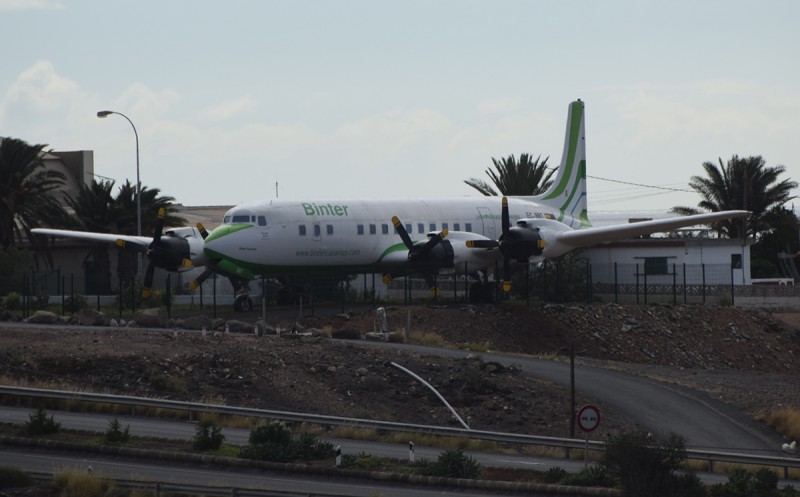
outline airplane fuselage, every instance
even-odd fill
[[[291,270],[301,268],[390,268],[407,260],[407,250],[392,224],[392,216],[398,216],[413,242],[426,241],[429,234],[448,230],[447,238],[455,249],[455,263],[495,259],[479,251],[462,250],[467,240],[482,237],[493,240],[502,232],[500,199],[496,197],[466,197],[446,199],[338,199],[306,201],[276,200],[240,205],[227,212],[221,225],[205,240],[205,253],[210,258],[225,258],[254,273]],[[509,198],[510,219],[555,220],[559,214],[549,207],[521,199]],[[570,218],[555,222],[558,226],[580,225],[580,220]]]

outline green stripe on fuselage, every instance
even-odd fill
[[[213,230],[205,240],[206,243],[210,242],[225,236],[248,228],[252,228],[253,226],[249,224],[226,224],[218,227]]]

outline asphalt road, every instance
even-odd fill
[[[683,437],[688,448],[765,455],[783,455],[780,448],[784,440],[775,432],[747,417],[735,408],[710,398],[704,393],[626,373],[598,367],[575,364],[576,390],[595,400],[602,414],[603,406],[610,406],[633,417],[641,427],[655,433],[675,433]],[[559,385],[569,386],[570,376],[568,363],[515,355],[492,353],[480,353],[484,361],[495,361],[507,366],[514,365],[520,367],[523,372]],[[431,355],[461,358],[475,352],[427,347],[414,345],[358,342],[364,346],[396,347]]]

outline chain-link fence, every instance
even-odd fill
[[[298,272],[289,277],[267,274],[249,283],[246,293],[256,308],[266,312],[269,307],[302,309],[303,313],[313,315],[317,309],[325,308],[343,312],[352,307],[387,305],[498,303],[511,300],[529,305],[542,302],[587,304],[604,302],[646,304],[650,303],[736,305],[738,300],[765,302],[777,299],[796,299],[800,293],[795,286],[756,286],[736,284],[736,269],[728,265],[673,265],[655,270],[643,264],[591,264],[583,259],[565,257],[535,265],[513,265],[510,292],[506,293],[492,275],[503,275],[501,263],[490,269],[465,264],[427,279],[414,275],[399,275],[387,282],[382,274],[345,272],[336,270]],[[31,271],[23,273],[17,283],[6,286],[6,301],[16,299],[26,315],[38,308],[60,306],[62,314],[70,314],[82,307],[95,307],[105,311],[116,310],[121,316],[144,306],[177,305],[216,313],[219,308],[229,309],[237,297],[235,288],[227,278],[216,275],[207,278],[195,292],[186,291],[186,284],[194,277],[189,274],[167,274],[163,279],[157,278],[154,287],[159,288],[151,299],[142,299],[140,281],[121,282],[111,295],[87,294],[87,290],[98,287],[84,274],[66,274],[57,269],[52,271]]]

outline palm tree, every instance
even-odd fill
[[[68,228],[103,233],[118,233],[117,224],[118,220],[121,216],[121,211],[112,195],[114,181],[99,181],[93,180],[91,185],[82,184],[78,193],[75,197],[67,197],[66,201],[73,212]],[[104,243],[92,243],[91,254],[94,265],[96,291],[105,294],[110,293],[110,270],[111,264],[108,244]]]
[[[513,155],[498,161],[492,157],[492,161],[496,172],[489,168],[485,171],[501,195],[512,195],[526,196],[535,195],[545,192],[552,183],[551,178],[556,169],[552,169],[547,166],[547,161],[549,157],[540,163],[541,155],[534,160],[527,154],[521,154],[518,163]],[[475,178],[463,181],[486,196],[497,196],[498,192],[485,181]]]
[[[712,224],[712,228],[722,235],[734,238],[756,236],[770,229],[776,209],[795,197],[790,191],[798,186],[797,182],[786,179],[779,181],[779,176],[785,172],[785,166],[767,167],[764,159],[760,156],[754,156],[741,158],[735,155],[725,164],[719,158],[719,167],[711,162],[704,162],[702,165],[708,177],[693,176],[689,184],[691,188],[701,195],[702,199],[698,204],[699,209],[682,206],[672,208],[671,212],[686,215],[700,213],[706,211],[714,212],[726,210],[747,210],[752,213],[744,220],[727,220]]]
[[[34,246],[47,247],[47,241],[31,235],[31,229],[42,225],[44,220],[63,219],[64,210],[55,193],[65,184],[65,176],[60,172],[46,169],[43,160],[45,145],[30,145],[21,139],[5,138],[0,145],[0,244],[4,250],[26,239]]]

